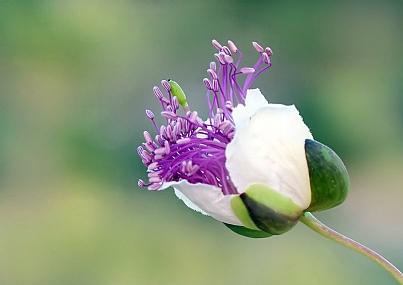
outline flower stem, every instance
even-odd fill
[[[392,264],[387,260],[377,253],[365,246],[335,231],[325,225],[318,220],[309,212],[306,212],[301,216],[300,221],[313,230],[323,236],[329,239],[347,247],[361,254],[374,261],[384,269],[396,279],[399,283],[403,285],[403,274]]]

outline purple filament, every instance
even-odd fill
[[[232,41],[228,41],[229,48],[213,40],[213,45],[220,51],[215,56],[219,64],[218,69],[215,62],[210,62],[210,67],[207,72],[211,78],[202,79],[207,90],[206,99],[209,110],[209,117],[206,122],[201,119],[196,111],[187,111],[186,116],[182,116],[177,113],[179,107],[178,98],[172,95],[169,84],[165,79],[160,83],[168,95],[167,99],[158,87],[153,88],[154,94],[161,104],[162,110],[161,114],[166,120],[166,125],[158,126],[154,119],[154,114],[146,109],[146,115],[152,122],[157,132],[154,141],[148,132],[144,132],[145,143],[137,148],[138,153],[148,170],[149,183],[138,180],[139,187],[146,187],[150,190],[158,190],[166,182],[186,180],[191,184],[202,183],[218,187],[226,195],[239,193],[230,178],[228,171],[225,166],[226,159],[225,152],[227,144],[231,142],[236,131],[232,114],[234,104],[245,104],[246,93],[257,76],[271,66],[270,59],[272,52],[270,48],[263,49],[259,44],[253,43],[254,48],[259,52],[259,58],[253,68],[247,67],[239,68],[243,56]],[[248,74],[242,87],[236,77],[241,74]],[[232,52],[238,54],[238,58],[235,64]],[[265,65],[259,70],[262,64]]]

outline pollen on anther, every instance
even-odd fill
[[[212,42],[213,46],[216,47],[220,52],[222,48],[222,46],[217,40],[213,39]]]
[[[144,131],[143,134],[146,141],[147,143],[148,141],[148,143],[153,141],[153,140],[149,132],[148,131]]]
[[[164,117],[171,119],[176,119],[177,117],[177,116],[174,112],[168,111],[162,111],[161,114]]]
[[[165,154],[169,154],[170,152],[170,146],[168,142],[169,141],[165,141],[164,147],[165,149]]]
[[[250,67],[244,67],[240,69],[240,72],[244,74],[253,73],[255,72],[255,69]]]
[[[213,60],[211,63],[210,61],[210,69],[213,69],[211,70],[216,71],[216,64]]]
[[[232,56],[228,55],[224,55],[223,57],[225,62],[229,64],[233,63],[233,60]]]
[[[263,62],[265,62],[267,64],[271,63],[270,62],[270,58],[266,52],[265,52],[261,54],[263,55],[262,56]]]
[[[204,78],[203,81],[204,84],[207,89],[210,90],[212,89],[212,84],[208,78]]]
[[[268,55],[268,56],[272,56],[273,54],[272,49],[268,47],[267,48],[266,46],[265,51]]]
[[[160,100],[163,98],[163,94],[160,89],[156,86],[154,86],[153,89],[153,91],[156,97]]]
[[[208,69],[207,72],[210,76],[212,79],[218,79],[218,77],[216,73],[213,69]]]
[[[149,170],[147,171],[150,171],[156,169],[158,166],[158,162],[154,162],[150,164],[147,169]]]
[[[228,47],[224,46],[223,45],[222,51],[226,54],[230,56],[231,56],[231,52]]]
[[[263,47],[256,42],[252,42],[253,47],[260,53],[264,51]]]
[[[167,80],[163,80],[162,79],[161,84],[166,91],[169,92],[171,89],[169,82]]]
[[[191,140],[190,138],[183,138],[176,141],[177,144],[186,144],[192,141]]]
[[[224,65],[225,63],[221,57],[220,57],[218,53],[214,54],[214,55],[217,60],[217,62],[218,60],[220,64]]]
[[[138,186],[142,188],[146,186],[146,184],[143,180],[139,179],[137,185],[138,183]]]
[[[137,152],[140,157],[144,151],[144,149],[140,146],[138,147],[137,148]]]
[[[145,112],[147,117],[152,120],[153,118],[154,120],[155,116],[152,111],[147,109]]]
[[[238,51],[238,50],[235,44],[230,40],[228,42],[229,49],[230,48],[233,53],[237,53]]]
[[[178,110],[180,105],[179,102],[178,97],[174,96],[172,99],[172,107],[173,111],[174,111]]]
[[[218,81],[217,79],[213,79],[212,83],[212,87],[213,91],[217,92],[219,90],[219,86]]]

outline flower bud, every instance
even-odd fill
[[[281,234],[286,232],[295,226],[303,212],[312,212],[325,210],[336,206],[340,204],[346,199],[349,188],[349,179],[347,171],[342,161],[332,149],[312,139],[305,139],[305,154],[308,166],[311,194],[311,202],[307,209],[303,209],[286,196],[264,185],[256,184],[251,186],[243,193],[238,196],[231,199],[231,206],[235,214],[244,226],[239,226],[223,223],[230,229],[236,233],[247,237],[256,238],[263,238]]]
[[[336,206],[342,203],[347,197],[349,190],[349,178],[347,170],[339,156],[330,148],[314,140],[306,139],[305,142],[305,152],[307,160],[310,178],[311,194],[311,202],[309,206],[305,211],[310,212],[322,211]]]

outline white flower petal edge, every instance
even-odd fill
[[[234,184],[237,188],[239,193],[243,193],[249,186],[258,183],[266,185],[288,197],[305,210],[311,202],[311,195],[309,175],[305,152],[305,139],[312,139],[312,135],[294,106],[287,106],[279,104],[268,104],[258,89],[248,90],[245,106],[237,106],[233,112],[236,130],[235,136],[226,149],[226,167]]]
[[[247,93],[245,102],[245,106],[240,104],[234,108],[232,115],[234,120],[235,126],[237,131],[245,127],[246,127],[250,117],[258,110],[270,104],[267,101],[258,88],[255,89],[247,90]]]
[[[222,222],[235,225],[242,225],[242,224],[233,211],[230,205],[230,199],[236,195],[224,195],[220,189],[214,186],[200,183],[192,184],[185,180],[182,180],[178,182],[167,182],[162,185],[161,190],[165,189],[171,186],[173,187],[178,198],[182,200],[188,207],[203,214],[208,215]]]

